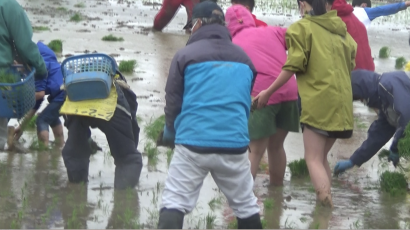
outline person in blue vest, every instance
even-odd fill
[[[338,161],[334,169],[334,174],[337,175],[355,166],[359,167],[364,163],[368,161],[393,137],[393,141],[390,147],[390,154],[387,161],[392,162],[395,168],[399,162],[398,145],[399,140],[403,137],[405,129],[410,120],[410,107],[408,103],[410,96],[410,72],[401,71],[387,72],[381,75],[372,71],[362,70],[356,70],[352,72],[351,82],[352,82],[353,99],[363,101],[369,108],[374,108],[379,110],[378,117],[371,125],[368,131],[368,137],[362,144],[353,154],[350,159]]]
[[[399,11],[406,10],[410,5],[410,1],[401,2],[383,5],[375,7],[372,8],[371,0],[354,0],[352,1],[352,5],[354,8],[354,12],[355,16],[366,26],[367,29],[371,24],[371,20],[372,21],[378,17],[383,16],[387,16],[398,13]]]

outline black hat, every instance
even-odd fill
[[[225,20],[223,11],[215,2],[211,1],[204,1],[194,6],[193,11],[192,18],[219,18],[223,20],[224,21]]]

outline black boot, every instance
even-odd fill
[[[158,229],[182,229],[183,225],[184,217],[184,213],[178,210],[174,209],[168,209],[164,208],[160,211],[160,215],[158,225]]]
[[[262,226],[259,213],[257,213],[247,218],[241,219],[242,218],[237,218],[238,224],[238,229],[262,229]]]
[[[122,190],[122,189],[133,188],[138,184],[141,171],[142,167],[142,165],[138,165],[137,163],[132,163],[128,164],[123,164],[117,165],[115,169],[114,188]]]
[[[68,176],[69,182],[74,183],[83,183],[81,182],[87,183],[88,181],[88,167],[87,169],[77,170],[67,170],[67,174]]]

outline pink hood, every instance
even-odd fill
[[[286,50],[287,50],[285,38],[286,30],[285,28],[269,26],[265,27],[256,27],[254,20],[251,14],[246,8],[241,5],[235,5],[228,8],[225,15],[227,26],[233,38],[233,43],[241,47],[251,59],[258,73],[255,82],[254,87],[252,92],[252,96],[256,96],[261,91],[268,88],[277,78],[281,71],[287,59]],[[297,87],[296,78],[292,77],[289,81],[272,95],[267,104],[277,104],[283,102],[297,100]]]
[[[242,30],[246,28],[255,28],[256,26],[255,22],[249,10],[243,6],[238,4],[235,4],[227,9],[225,16],[225,19],[227,23],[227,26],[232,36],[234,36]]]

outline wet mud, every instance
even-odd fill
[[[172,156],[168,149],[160,147],[155,158],[147,154],[147,139],[143,131],[147,123],[163,114],[165,84],[170,63],[176,51],[185,46],[189,37],[182,29],[186,21],[185,9],[181,8],[175,18],[162,33],[151,31],[152,22],[161,5],[161,1],[84,0],[84,8],[75,7],[80,1],[32,0],[18,0],[26,10],[33,26],[47,26],[51,30],[34,33],[34,41],[42,40],[46,43],[54,39],[63,39],[63,50],[59,61],[76,54],[99,52],[110,54],[118,61],[134,59],[138,64],[133,73],[126,75],[128,82],[137,95],[139,106],[137,114],[141,128],[140,142],[138,148],[143,154],[144,167],[142,171],[139,185],[134,189],[119,192],[113,189],[115,167],[104,134],[98,130],[92,130],[92,138],[104,149],[91,157],[89,183],[76,185],[68,183],[64,164],[58,147],[43,151],[30,151],[26,154],[0,152],[0,228],[156,228],[158,219],[158,210],[169,161]],[[379,191],[379,174],[387,169],[394,170],[393,166],[380,162],[376,156],[361,167],[353,169],[332,181],[333,210],[316,207],[316,194],[308,178],[290,178],[290,172],[288,167],[283,187],[277,188],[269,186],[269,176],[263,170],[257,175],[254,192],[258,196],[264,228],[409,228],[410,220],[408,197],[390,197]],[[408,13],[404,12],[397,16],[382,20],[376,19],[368,33],[378,72],[393,71],[395,57],[403,56],[410,61],[410,48],[408,44]],[[196,209],[185,217],[184,228],[226,228],[234,226],[234,215],[210,175],[205,178]],[[328,157],[332,169],[338,159],[347,159],[365,139],[367,128],[376,117],[375,113],[359,103],[354,103],[355,129],[352,139],[337,141]],[[284,1],[258,1],[255,13],[257,17],[272,25],[288,26],[298,18],[295,4]],[[290,133],[284,143],[288,162],[303,158],[303,142],[301,133]],[[21,143],[26,149],[37,136],[34,130],[24,133]],[[383,60],[376,57],[381,46],[390,46],[392,58]],[[105,42],[100,39],[108,34],[123,37],[123,42]],[[83,20],[79,22],[70,21],[71,15],[81,13]],[[225,10],[230,3],[221,1]],[[8,125],[16,125],[17,121],[13,120]]]

